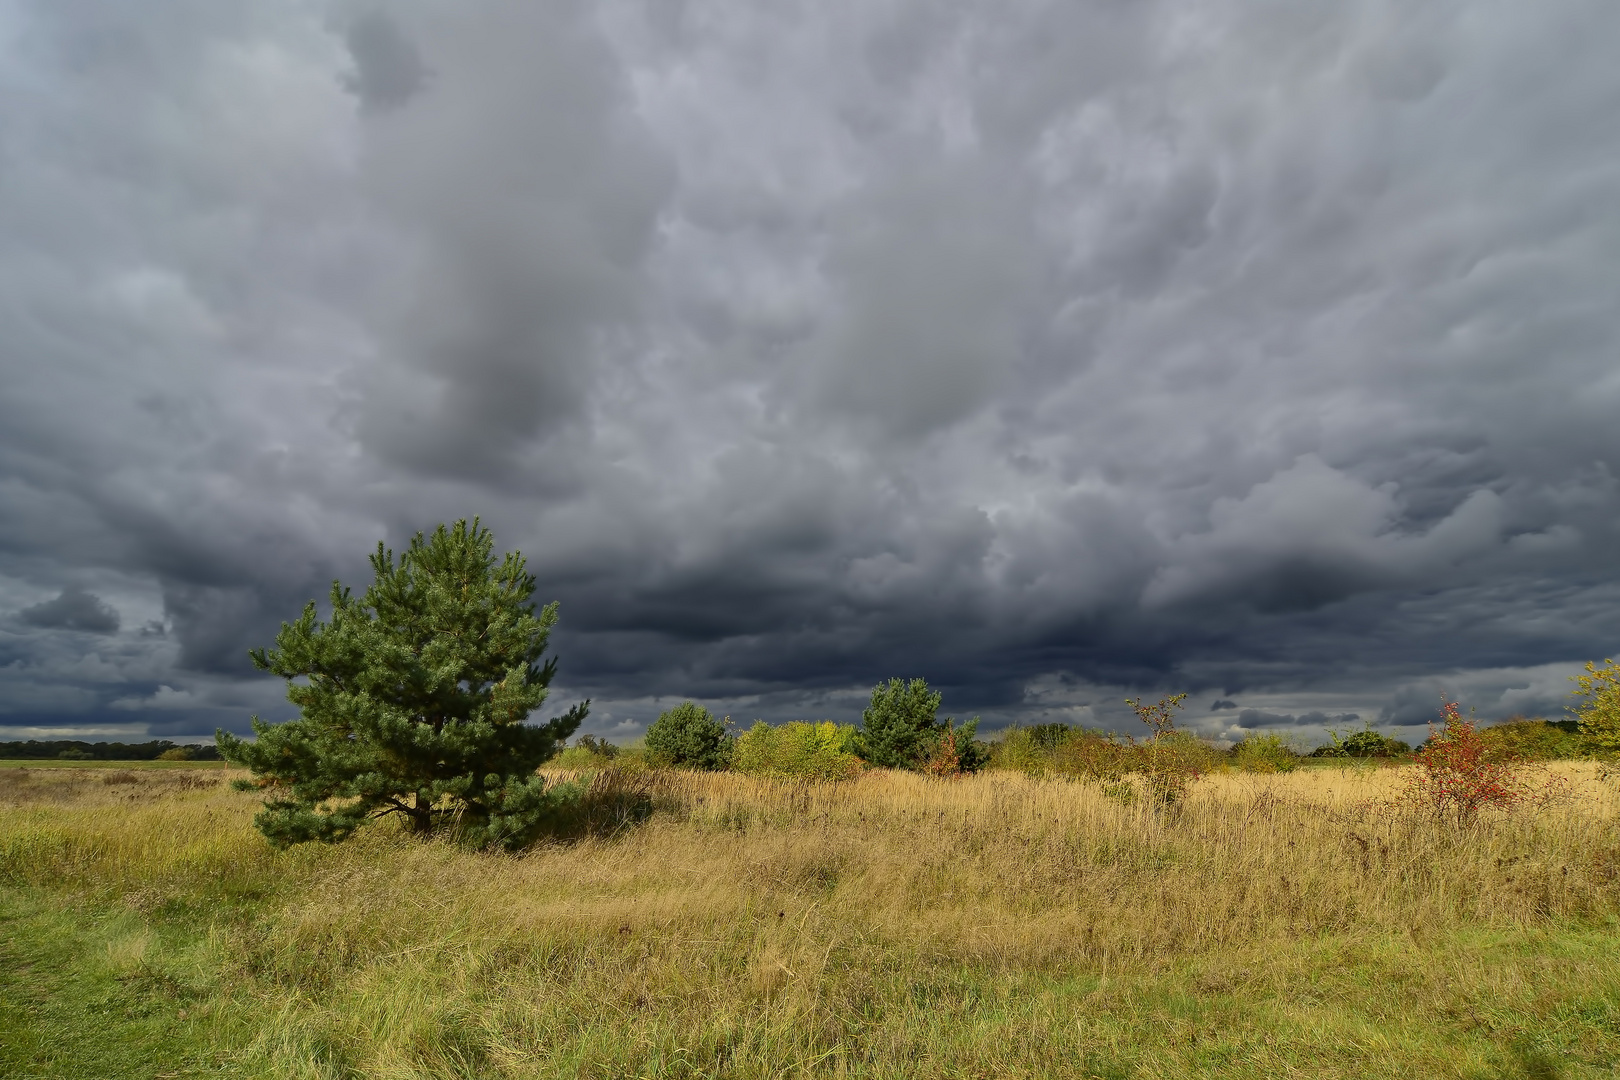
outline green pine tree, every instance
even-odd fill
[[[267,789],[269,797],[254,824],[275,845],[342,840],[367,819],[399,814],[422,836],[451,820],[474,843],[516,846],[531,838],[564,795],[535,774],[587,716],[588,700],[541,726],[524,722],[546,699],[557,660],[540,661],[558,614],[555,602],[537,611],[531,598],[536,584],[519,552],[494,560],[492,535],[475,520],[414,537],[398,561],[381,543],[370,560],[376,580],[359,600],[335,581],[330,621],[319,621],[312,601],[296,622],[283,624],[274,648],[251,651],[254,665],[288,680],[288,699],[302,711],[298,719],[276,725],[252,718],[256,742],[217,732],[218,747],[229,761],[252,770],[257,780],[242,785]]]
[[[862,758],[871,764],[893,768],[918,768],[932,749],[938,737],[936,717],[943,695],[930,690],[925,680],[918,678],[909,681],[893,678],[885,684],[880,684],[873,689],[869,706],[863,711],[857,751]]]
[[[653,762],[662,765],[703,770],[724,769],[730,764],[734,742],[723,721],[717,719],[704,707],[688,701],[662,713],[650,726],[645,736],[645,746]]]

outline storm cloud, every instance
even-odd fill
[[[368,550],[477,513],[562,603],[558,704],[591,695],[594,731],[633,736],[668,702],[694,697],[736,717],[855,719],[867,687],[888,675],[927,676],[959,716],[1126,726],[1125,694],[1191,691],[1188,723],[1216,737],[1264,727],[1311,739],[1356,717],[1410,735],[1458,697],[1487,717],[1560,712],[1572,670],[1620,644],[1620,214],[1620,74],[1609,55],[1620,11],[1589,0],[1523,6],[1141,2],[723,4],[659,0],[43,3],[0,10],[0,732],[201,734],[287,711],[245,655],[338,579],[363,585]]]
[[[69,588],[54,599],[23,609],[19,614],[19,619],[31,627],[62,629],[104,634],[114,633],[119,629],[120,619],[116,611],[99,598],[81,589]]]

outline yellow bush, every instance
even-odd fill
[[[1620,753],[1620,667],[1611,657],[1600,668],[1588,661],[1583,675],[1571,676],[1579,688],[1572,693],[1586,699],[1575,711],[1579,719],[1582,738],[1589,750],[1606,756]]]
[[[731,764],[738,771],[754,775],[821,780],[841,780],[851,778],[861,770],[861,763],[852,750],[855,728],[851,725],[839,725],[832,722],[791,722],[775,727],[758,720],[751,729],[738,738]]]

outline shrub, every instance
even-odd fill
[[[1150,705],[1139,699],[1125,699],[1127,703],[1154,734],[1141,747],[1141,763],[1149,796],[1157,807],[1167,808],[1180,802],[1193,782],[1212,770],[1216,764],[1213,750],[1188,733],[1174,730],[1174,713],[1184,707],[1186,693],[1163,697],[1158,703]]]
[[[1002,737],[988,746],[988,765],[993,768],[1013,770],[1033,776],[1043,776],[1052,768],[1051,752],[1039,744],[1032,728],[1012,728],[1003,733]]]
[[[248,786],[266,788],[271,796],[254,824],[275,845],[341,840],[369,819],[400,813],[423,836],[450,820],[471,843],[508,843],[546,815],[548,791],[535,771],[578,726],[587,714],[588,701],[540,726],[525,721],[545,700],[557,663],[540,662],[558,614],[554,603],[537,611],[532,600],[536,582],[517,551],[495,560],[491,535],[476,519],[439,527],[427,538],[418,532],[398,561],[381,543],[370,559],[376,579],[361,598],[334,582],[329,622],[321,622],[311,601],[295,623],[283,623],[274,647],[249,653],[256,666],[286,679],[288,699],[300,708],[300,718],[277,725],[253,719],[253,743],[219,730],[215,738],[224,757],[256,774]]]
[[[1330,743],[1313,751],[1310,756],[1338,758],[1388,758],[1404,756],[1411,753],[1411,745],[1403,741],[1385,736],[1373,729],[1369,722],[1362,730],[1343,737],[1335,730],[1329,729]]]
[[[1562,779],[1543,775],[1538,785],[1519,759],[1496,752],[1471,720],[1463,718],[1455,701],[1442,705],[1444,724],[1438,731],[1431,725],[1431,736],[1414,756],[1419,767],[1410,774],[1405,795],[1408,801],[1433,812],[1436,816],[1463,824],[1472,822],[1486,808],[1509,810],[1526,803],[1544,803],[1567,794]]]
[[[1579,685],[1573,695],[1587,699],[1571,710],[1577,716],[1584,747],[1590,752],[1607,758],[1620,754],[1620,667],[1612,658],[1605,660],[1601,668],[1589,661],[1585,666],[1585,674],[1570,677]]]
[[[1085,730],[1072,730],[1065,733],[1053,748],[1049,756],[1052,770],[1059,775],[1107,784],[1120,781],[1127,773],[1144,771],[1142,748],[1115,735]]]
[[[882,767],[912,769],[921,767],[935,747],[936,715],[942,699],[941,694],[930,690],[925,680],[918,678],[908,681],[894,678],[873,688],[869,706],[863,711],[857,751],[865,761]]]
[[[159,754],[156,760],[165,761],[189,761],[194,760],[196,755],[190,748],[177,746],[166,750]]]
[[[1049,754],[1057,750],[1059,746],[1078,731],[1069,725],[1061,723],[1047,723],[1049,724],[1033,725],[1024,729],[1035,746]]]
[[[853,751],[856,735],[854,725],[839,725],[829,721],[814,723],[794,721],[775,727],[757,720],[754,726],[737,738],[732,766],[740,772],[756,775],[828,781],[849,779],[859,772],[862,764]]]
[[[1250,733],[1230,751],[1231,764],[1245,772],[1266,774],[1291,771],[1298,767],[1299,756],[1281,735]]]
[[[952,718],[947,718],[942,728],[935,729],[923,768],[924,772],[937,776],[954,777],[977,772],[989,761],[989,748],[976,738],[978,717],[956,728]]]
[[[1480,735],[1486,744],[1488,754],[1499,759],[1522,761],[1547,761],[1580,757],[1583,747],[1578,725],[1574,722],[1553,723],[1542,719],[1527,719],[1517,717],[1480,730]]]
[[[706,708],[688,701],[662,713],[650,726],[645,737],[647,753],[652,762],[659,765],[704,770],[724,769],[730,764],[734,741],[727,731],[724,722],[713,717]]]

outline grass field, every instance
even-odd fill
[[[0,1076],[543,1077],[1609,1077],[1620,1067],[1620,797],[1588,764],[1556,765],[1576,783],[1577,798],[1557,808],[1450,828],[1391,806],[1400,769],[1333,768],[1266,777],[1226,774],[1201,783],[1182,812],[1164,816],[1086,785],[994,773],[952,782],[878,771],[843,785],[792,786],[725,774],[656,776],[652,818],[614,834],[546,846],[516,858],[476,854],[378,826],[345,845],[273,852],[251,828],[255,797],[230,791],[218,769],[35,768],[0,770]]]

